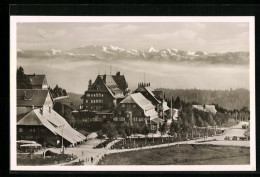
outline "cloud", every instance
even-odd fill
[[[158,40],[173,39],[195,39],[198,35],[197,33],[191,30],[179,30],[173,33],[162,33],[146,34],[144,36],[145,38]]]
[[[194,22],[180,23],[127,23],[121,22],[123,23],[27,23],[19,24],[17,30],[17,44],[20,49],[44,50],[52,48],[64,50],[74,48],[83,45],[116,45],[123,48],[134,48],[143,50],[151,46],[158,48],[167,48],[172,47],[185,50],[200,50],[210,52],[216,52],[226,50],[228,45],[228,50],[234,51],[240,49],[247,50],[249,45],[248,40],[248,23],[200,23]]]

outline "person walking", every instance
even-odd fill
[[[91,163],[93,163],[93,157],[91,157]]]

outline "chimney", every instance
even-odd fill
[[[36,76],[34,72],[33,76]]]
[[[51,107],[49,105],[49,112],[51,115]]]
[[[120,76],[120,72],[118,71],[116,74],[116,76]]]
[[[34,105],[32,105],[32,109],[34,109]]]

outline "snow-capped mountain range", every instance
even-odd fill
[[[17,49],[17,56],[21,58],[50,58],[61,57],[71,59],[103,59],[101,60],[110,59],[120,60],[129,59],[136,60],[140,59],[144,60],[174,62],[196,62],[216,64],[249,64],[249,52],[237,52],[215,53],[209,53],[201,51],[188,51],[176,49],[162,49],[158,50],[151,46],[148,50],[129,49],[125,49],[115,46],[111,45],[107,46],[93,45],[89,45],[87,46],[82,46],[69,50],[61,50],[53,49],[45,51],[37,50],[23,50]]]

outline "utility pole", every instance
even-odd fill
[[[62,125],[62,152],[64,155],[64,150],[63,137],[63,130],[65,125]]]
[[[145,83],[145,71],[144,73],[144,85]]]
[[[171,99],[171,120],[173,118],[172,113],[172,96]]]
[[[112,66],[110,64],[110,76],[111,74]]]

